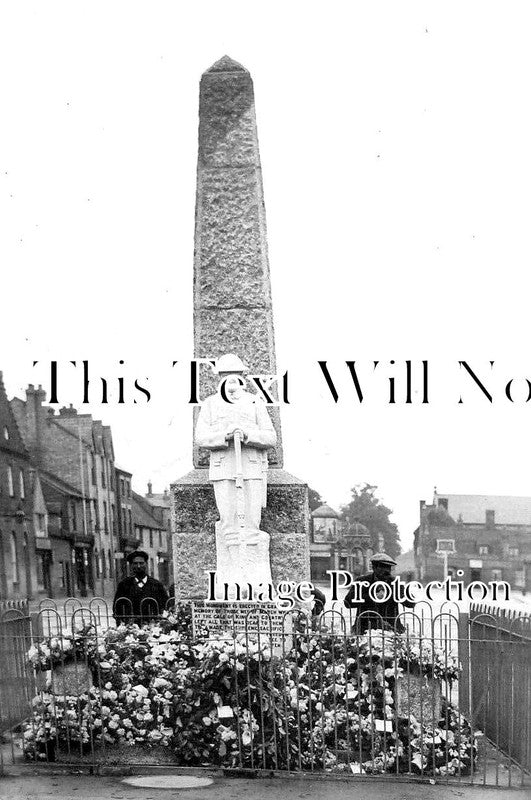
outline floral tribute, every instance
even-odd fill
[[[59,696],[45,690],[35,697],[32,717],[22,732],[27,758],[49,758],[53,750],[90,754],[96,748],[165,746],[173,751],[176,764],[262,769],[333,770],[351,769],[361,773],[409,773],[431,775],[464,775],[472,770],[476,753],[469,724],[449,701],[442,699],[439,718],[400,717],[395,707],[395,688],[399,679],[424,683],[429,679],[443,681],[449,692],[460,671],[456,658],[428,642],[380,631],[370,635],[346,637],[308,632],[293,634],[292,648],[282,659],[273,654],[266,638],[236,635],[226,640],[211,640],[204,636],[192,641],[190,610],[184,607],[146,626],[123,625],[102,633],[90,628],[75,634],[47,640],[29,650],[28,661],[37,671],[76,660],[90,666],[94,687],[79,696]]]

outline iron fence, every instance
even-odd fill
[[[84,764],[96,768],[107,763],[141,763],[217,767],[240,770],[295,771],[508,786],[524,786],[529,765],[531,677],[531,641],[527,617],[502,628],[495,615],[482,612],[470,616],[405,612],[400,618],[406,630],[399,634],[372,616],[370,630],[360,635],[348,616],[333,610],[312,618],[299,611],[284,613],[280,627],[265,610],[247,614],[244,625],[218,633],[191,626],[190,606],[170,601],[169,614],[157,619],[150,606],[142,625],[119,625],[103,598],[94,598],[84,606],[76,599],[60,606],[46,602],[32,618],[15,610],[1,627],[1,653],[8,653],[0,685],[0,720],[5,739],[0,763]]]

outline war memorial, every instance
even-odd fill
[[[5,669],[11,671],[13,691],[0,697],[2,731],[7,744],[0,766],[6,762],[87,767],[146,765],[215,769],[255,775],[287,772],[499,785],[503,767],[506,785],[523,785],[529,758],[529,639],[516,621],[487,614],[464,615],[450,605],[436,615],[428,604],[409,609],[392,626],[376,619],[362,626],[338,605],[313,615],[302,600],[291,610],[280,609],[274,589],[287,582],[300,586],[310,578],[308,486],[285,470],[280,413],[249,388],[246,375],[274,376],[277,370],[264,202],[252,80],[248,70],[225,55],[201,77],[193,286],[195,359],[202,360],[199,403],[193,415],[193,468],[171,486],[175,598],[142,625],[117,619],[95,597],[87,609],[79,606],[63,617],[53,607],[30,618],[15,609],[1,620]],[[510,670],[502,670],[502,645],[510,650]]]

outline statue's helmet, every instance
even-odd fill
[[[235,354],[226,354],[216,359],[216,372],[219,374],[223,373],[227,374],[238,373],[243,373],[247,371],[247,367],[243,363],[241,359]]]

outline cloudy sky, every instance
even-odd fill
[[[170,364],[192,358],[192,282],[198,95],[200,74],[225,53],[246,66],[254,78],[266,204],[278,366],[290,374],[291,404],[282,410],[286,468],[312,485],[334,507],[348,501],[351,486],[370,481],[393,511],[406,548],[418,523],[418,500],[430,498],[435,484],[441,492],[529,495],[530,402],[526,404],[531,376],[529,305],[531,142],[528,77],[531,72],[527,2],[457,2],[112,2],[5,2],[0,9],[0,254],[1,262],[0,365],[9,395],[22,394],[28,381],[49,387],[49,361],[60,361],[59,405],[82,405],[81,373],[67,362],[88,359],[94,392],[88,410],[112,427],[118,464],[132,471],[138,492],[150,478],[158,491],[191,468],[191,420],[185,371]],[[429,404],[404,404],[404,361],[410,358],[418,391],[417,365],[426,358],[430,372]],[[339,387],[339,402],[335,404],[315,362],[326,359]],[[356,360],[365,396],[359,405],[344,360]],[[490,390],[492,404],[457,364],[466,359]],[[110,379],[111,403],[101,406],[96,385],[101,375]],[[118,376],[126,378],[126,404],[117,405]],[[133,387],[135,377],[152,391],[149,404]],[[396,375],[396,405],[388,404],[389,376]]]

